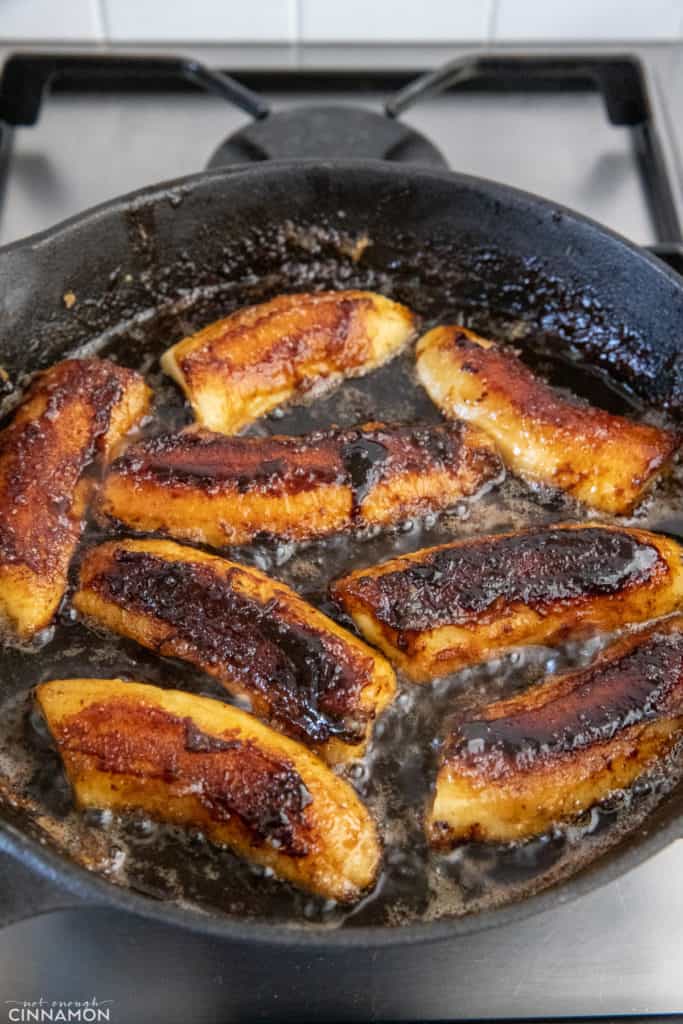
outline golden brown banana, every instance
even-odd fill
[[[683,568],[681,548],[673,541],[647,531],[603,525],[536,526],[521,532],[476,537],[419,551],[367,569],[358,570],[332,585],[333,598],[351,615],[360,632],[417,683],[441,676],[523,644],[545,644],[595,629],[607,630],[664,616],[683,606]]]
[[[109,541],[89,551],[82,562],[79,588],[74,597],[75,608],[93,622],[131,638],[162,655],[185,659],[219,680],[232,693],[249,698],[256,713],[284,731],[315,747],[330,763],[361,756],[372,732],[373,720],[393,698],[396,686],[394,673],[384,658],[307,603],[288,587],[257,570],[166,541]]]
[[[632,782],[668,753],[683,727],[683,618],[675,617],[614,643],[589,667],[553,677],[508,700],[496,702],[453,724],[445,741],[432,804],[428,810],[426,827],[429,839],[435,846],[448,846],[461,840],[500,841],[522,840],[572,818]]]
[[[18,639],[27,640],[50,624],[65,592],[69,564],[81,533],[82,519],[93,484],[94,463],[109,459],[114,447],[147,410],[150,394],[141,375],[108,361],[94,358],[64,360],[37,377],[9,425],[0,433],[0,620],[3,629]]]
[[[212,430],[230,434],[237,432],[276,407],[307,395],[319,395],[342,379],[365,374],[397,354],[413,335],[415,318],[407,308],[373,292],[352,290],[280,296],[264,304],[242,309],[174,345],[162,356],[162,368],[182,387],[200,424]]]
[[[433,400],[446,415],[472,422],[486,430],[495,440],[508,467],[528,481],[546,484],[564,491],[588,505],[614,515],[626,513],[638,503],[657,476],[669,465],[682,440],[673,432],[629,420],[594,407],[565,398],[533,374],[516,356],[460,326],[436,327],[420,339],[417,348],[417,373],[421,382]]]
[[[200,828],[213,842],[226,845],[246,859],[271,868],[279,877],[325,897],[346,903],[355,900],[376,881],[381,852],[373,820],[353,789],[300,744],[273,731],[246,713],[214,699],[117,679],[65,679],[39,685],[35,695],[63,761],[78,807],[124,811],[138,808],[163,821]]]
[[[299,437],[231,437],[198,429],[160,437],[130,447],[111,467],[100,495],[99,508],[103,515],[141,532],[158,532],[219,547],[245,543],[264,533],[294,541],[323,536],[354,527],[388,526],[413,516],[441,510],[501,478],[502,465],[491,440],[484,432],[465,424],[407,425],[370,423],[354,429],[335,429]]]

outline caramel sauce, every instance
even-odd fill
[[[112,881],[158,899],[207,908],[214,912],[313,929],[370,925],[394,926],[478,912],[516,900],[573,875],[641,826],[680,778],[680,753],[577,822],[561,823],[553,833],[523,844],[484,847],[471,842],[448,857],[430,852],[423,837],[421,814],[434,779],[444,724],[452,715],[479,721],[483,705],[520,693],[554,672],[586,667],[606,637],[553,648],[526,648],[420,689],[401,679],[398,699],[376,724],[374,742],[366,758],[345,771],[379,823],[385,850],[382,877],[374,892],[352,910],[328,905],[275,880],[197,835],[159,824],[141,815],[82,814],[73,808],[58,763],[34,714],[26,720],[30,687],[49,678],[96,675],[136,678],[225,700],[225,690],[207,674],[114,637],[94,634],[72,618],[67,604],[52,641],[35,653],[6,648],[0,655],[3,691],[0,742],[3,812],[25,830]],[[287,288],[374,287],[407,303],[425,317],[425,326],[463,321],[484,336],[510,341],[549,376],[583,398],[638,420],[667,421],[607,378],[608,363],[629,371],[633,385],[656,401],[658,381],[642,372],[636,337],[614,326],[604,309],[563,299],[559,286],[532,267],[516,275],[500,270],[513,305],[532,293],[538,296],[534,322],[495,312],[499,282],[492,290],[489,262],[497,253],[480,252],[464,275],[453,253],[415,256],[375,241],[368,251],[385,269],[346,266],[333,242],[313,236],[314,249],[287,249],[285,235],[270,248],[258,244],[258,281],[252,267],[140,319],[130,321],[92,343],[93,350],[145,371],[157,397],[153,430],[178,431],[191,419],[176,387],[157,370],[159,355],[175,340],[245,304],[264,300]],[[393,531],[352,533],[301,546],[257,542],[228,554],[278,577],[329,614],[350,625],[327,600],[328,582],[357,569],[422,548],[484,534],[586,518],[585,511],[554,492],[526,488],[510,476],[501,487],[439,518],[407,523]],[[377,420],[438,425],[441,417],[414,379],[412,352],[366,377],[349,381],[321,399],[268,417],[253,428],[250,436],[310,434]],[[683,475],[678,469],[638,511],[635,525],[683,536]],[[573,338],[586,362],[558,363],[557,352],[568,352]],[[191,747],[209,742],[177,725],[179,737]],[[184,290],[198,270],[188,259],[180,268]],[[105,538],[92,523],[84,540],[89,546]],[[231,752],[188,752],[187,757],[229,757]]]
[[[124,382],[131,372],[98,360],[67,360],[36,379],[16,416],[0,434],[0,558],[3,562],[20,563],[48,577],[66,570],[66,565],[81,531],[81,511],[78,505],[77,487],[95,460],[103,437],[108,429],[112,410],[121,397]],[[66,413],[71,429],[66,437],[61,417]],[[28,409],[35,409],[37,415],[28,418]]]
[[[310,795],[298,774],[287,760],[279,760],[247,742],[206,736],[191,722],[153,707],[118,699],[88,706],[61,724],[56,737],[68,758],[88,758],[101,772],[164,780],[178,796],[192,792],[216,822],[227,821],[234,814],[246,825],[256,842],[275,841],[290,855],[303,857],[308,851],[307,826],[302,812],[310,801]]]
[[[447,740],[445,755],[447,759],[463,759],[471,764],[486,762],[494,768],[494,775],[505,768],[498,755],[529,767],[540,757],[544,759],[568,753],[611,739],[623,729],[669,715],[679,715],[683,710],[683,632],[657,631],[644,642],[639,642],[637,636],[628,642],[628,650],[615,660],[601,661],[561,680],[537,706],[507,713],[492,706],[485,717],[462,722]]]
[[[368,712],[358,706],[358,697],[366,678],[356,652],[350,652],[341,639],[321,634],[313,628],[277,616],[274,601],[263,604],[245,596],[233,582],[234,569],[222,577],[207,564],[165,560],[139,551],[117,551],[113,562],[90,582],[93,590],[131,610],[150,615],[173,627],[173,640],[166,645],[221,678],[236,679],[246,691],[263,697],[272,715],[295,734],[320,743],[334,735],[356,742],[362,738]]]
[[[361,578],[353,584],[358,593],[372,599],[378,619],[389,627],[402,631],[428,629],[436,626],[466,623],[472,618],[494,608],[497,602],[508,604],[519,602],[539,611],[559,601],[579,601],[589,596],[614,594],[652,579],[657,569],[667,569],[664,560],[655,548],[628,535],[593,527],[582,531],[538,529],[492,541],[487,538],[436,551],[393,572],[374,577]]]

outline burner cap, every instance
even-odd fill
[[[256,162],[271,159],[306,158],[352,158],[379,159],[439,168],[447,167],[444,157],[423,135],[392,118],[356,107],[325,106],[297,108],[272,113],[263,120],[256,121],[230,136],[212,155],[207,167],[213,168],[236,163]]]

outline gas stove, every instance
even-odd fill
[[[438,48],[197,51],[182,59],[160,53],[20,53],[7,60],[0,90],[0,244],[29,235],[114,195],[213,166],[291,157],[367,157],[442,166],[509,183],[568,205],[655,251],[682,272],[683,187],[679,150],[683,110],[683,49],[653,45],[627,53],[610,49],[503,51],[492,54]],[[431,975],[416,974],[401,1020],[513,1019],[668,1014],[683,1011],[683,983],[679,951],[683,942],[683,843],[677,841],[649,862],[597,892],[566,905],[559,890],[556,908],[512,927],[472,935],[456,949],[434,945]],[[93,911],[60,910],[0,931],[0,1001],[110,999],[120,1022],[245,1020],[241,994],[262,984],[247,961],[224,964],[220,947],[184,949],[182,936],[146,922]],[[307,972],[289,969],[284,951],[281,972],[268,982],[278,993],[282,1019],[302,1019],[296,1000],[307,990],[309,1019],[332,1019],[328,997],[313,985],[318,958],[311,956]],[[339,992],[335,1020],[354,1017],[343,995],[344,954],[338,957]],[[395,971],[412,976],[411,950],[394,950]],[[387,1019],[385,992],[374,995],[377,1021]],[[362,984],[373,987],[371,952]]]

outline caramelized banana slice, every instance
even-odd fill
[[[512,699],[496,702],[454,725],[445,740],[433,803],[428,811],[426,827],[430,842],[440,847],[461,840],[506,841],[526,839],[579,814],[615,791],[626,787],[668,753],[683,728],[683,618],[676,617],[611,645],[590,667],[550,678]]]
[[[447,415],[478,424],[494,438],[508,467],[525,479],[561,489],[586,504],[610,514],[624,514],[637,504],[657,476],[670,462],[680,443],[680,437],[669,431],[631,421],[591,406],[570,401],[534,375],[517,357],[459,326],[437,327],[423,336],[417,347],[417,371],[420,380],[434,402]]]
[[[414,681],[423,683],[522,644],[544,644],[592,629],[613,629],[628,623],[644,622],[670,613],[683,605],[683,575],[682,550],[675,542],[646,531],[608,526],[572,526],[535,527],[522,532],[478,537],[419,551],[368,569],[360,569],[332,585],[333,597],[353,618],[360,631]]]
[[[364,375],[397,354],[414,334],[414,316],[407,308],[380,295],[362,291],[343,291],[281,296],[261,305],[242,309],[176,344],[163,355],[162,368],[182,387],[201,426],[228,434],[237,432],[281,404],[309,395],[318,395],[337,384],[342,378]]]
[[[387,526],[412,516],[442,510],[500,478],[503,469],[492,442],[484,432],[462,423],[417,426],[371,423],[351,430],[331,430],[300,437],[230,437],[201,430],[163,436],[131,447],[112,466],[101,493],[100,510],[105,516],[142,532],[157,531],[219,547],[247,542],[263,532],[296,541],[322,536],[354,527]]]
[[[279,877],[318,894],[342,902],[354,901],[375,882],[381,853],[373,820],[353,789],[299,743],[282,736],[244,712],[209,698],[116,679],[69,679],[47,682],[38,687],[35,695],[59,750],[79,808],[141,809],[162,821],[199,828],[213,841],[227,846],[246,859],[271,868]]]
[[[73,605],[86,617],[163,655],[185,659],[219,680],[229,692],[249,698],[256,713],[284,731],[312,745],[331,763],[361,756],[371,734],[373,720],[393,698],[396,685],[393,671],[383,658],[299,597],[294,591],[257,570],[166,541],[123,541],[106,543],[86,553]]]
[[[3,628],[18,639],[27,640],[50,624],[65,591],[69,564],[80,535],[83,515],[93,483],[92,474],[93,462],[109,459],[115,445],[147,410],[150,394],[141,376],[106,360],[92,359],[62,361],[37,377],[9,425],[0,434],[0,622]]]

